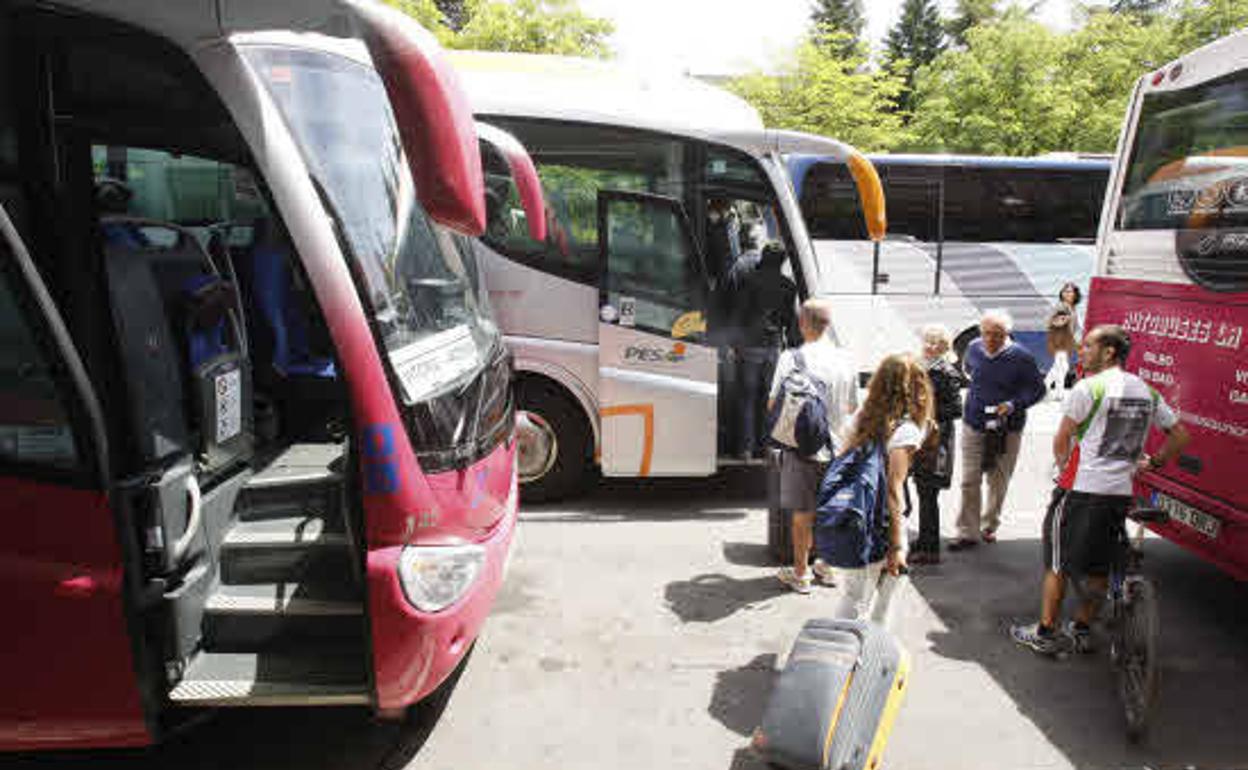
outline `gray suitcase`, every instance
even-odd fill
[[[908,682],[910,657],[890,631],[864,620],[816,619],[807,621],[797,639],[768,703],[761,726],[754,734],[752,745],[767,761],[796,770],[877,770]]]

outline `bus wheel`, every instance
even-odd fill
[[[957,335],[953,343],[953,351],[956,357],[956,361],[955,365],[959,372],[965,371],[964,368],[965,355],[970,343],[981,335],[978,326],[967,328]]]
[[[560,499],[578,491],[585,477],[590,437],[589,426],[579,406],[553,385],[532,379],[521,381],[518,388],[517,441],[517,469],[523,502],[536,502]]]

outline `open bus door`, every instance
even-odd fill
[[[676,199],[651,194],[602,191],[598,197],[598,236],[600,256],[599,381],[601,428],[601,465],[604,475],[635,476],[665,475],[696,476],[713,474],[716,464],[717,350],[707,340],[706,313],[710,286],[682,204]]]
[[[0,436],[0,517],[6,522],[0,540],[0,581],[5,586],[0,611],[9,621],[4,654],[0,655],[0,675],[6,693],[0,704],[0,744],[9,748],[46,747],[65,742],[117,746],[146,744],[149,740],[123,600],[123,558],[107,483],[108,476],[105,431],[98,403],[65,325],[6,211],[0,206]]]

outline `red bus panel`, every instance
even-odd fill
[[[1174,520],[1158,531],[1204,556],[1241,579],[1248,579],[1248,483],[1244,482],[1244,466],[1248,456],[1248,293],[1216,293],[1194,286],[1096,277],[1092,283],[1086,328],[1107,322],[1121,325],[1131,334],[1132,348],[1127,367],[1157,389],[1180,413],[1193,438],[1179,462],[1139,478],[1137,492],[1151,498],[1161,493],[1160,503],[1170,507]],[[1152,436],[1148,449],[1153,452],[1161,442],[1161,436]]]

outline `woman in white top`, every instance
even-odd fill
[[[839,617],[870,619],[886,626],[892,595],[906,566],[904,514],[904,488],[915,452],[929,435],[933,435],[933,395],[927,372],[910,353],[885,357],[872,377],[864,404],[856,416],[845,445],[845,452],[869,443],[884,443],[886,454],[887,482],[888,548],[884,559],[861,568],[837,568],[837,581],[842,591],[835,614]]]

